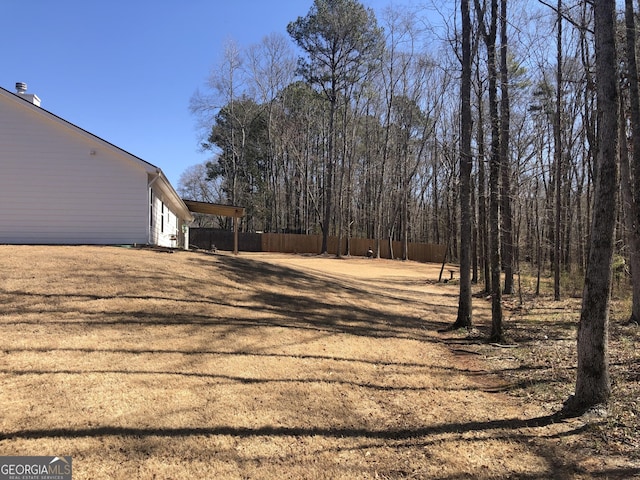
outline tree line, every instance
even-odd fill
[[[180,179],[179,193],[191,199],[244,206],[248,211],[241,228],[248,231],[322,233],[325,253],[327,236],[374,238],[378,255],[380,242],[400,239],[403,249],[395,255],[406,260],[408,241],[446,244],[448,258],[461,263],[460,300],[455,327],[471,327],[471,284],[481,281],[492,302],[492,341],[503,342],[502,294],[514,293],[514,274],[525,263],[537,274],[537,294],[543,274],[553,272],[555,299],[561,299],[561,280],[568,272],[585,276],[585,287],[579,333],[579,372],[576,393],[567,407],[573,412],[606,400],[610,389],[606,361],[608,309],[613,262],[640,276],[640,108],[636,59],[636,14],[632,0],[626,0],[624,11],[616,12],[614,0],[575,1],[563,0],[460,0],[452,9],[387,7],[378,19],[372,10],[356,0],[314,0],[307,15],[288,23],[288,37],[271,33],[259,44],[242,48],[230,40],[204,91],[194,94],[190,106],[202,125],[202,148],[212,154],[210,161],[187,170]],[[640,282],[633,281],[632,322],[640,320]],[[340,254],[349,254],[347,240]]]

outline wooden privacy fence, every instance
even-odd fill
[[[239,233],[239,251],[320,254],[322,245],[322,235],[263,233]],[[210,250],[214,247],[223,250],[233,250],[233,232],[218,229],[206,228],[191,228],[189,234],[191,246],[204,249]],[[416,243],[408,243],[408,259],[416,261],[438,263],[442,262],[445,251],[445,245]],[[347,250],[346,244],[348,240],[350,248],[350,254],[354,256],[366,256],[369,246],[376,252],[376,241],[371,239],[353,238],[343,238],[341,251],[345,254]],[[392,258],[388,240],[380,240],[380,258]],[[338,249],[338,237],[330,236],[328,240],[328,253],[335,255]],[[392,242],[393,258],[402,258],[402,244],[398,241]]]
[[[322,235],[307,235],[262,233],[262,251],[290,253],[320,253],[322,245]],[[445,245],[409,243],[408,248],[408,259],[424,262],[442,262],[445,249]],[[342,249],[343,254],[347,252],[346,244],[348,240],[350,255],[359,256],[365,256],[370,246],[376,252],[376,241],[372,239],[354,238],[342,238]],[[380,258],[392,258],[388,240],[380,241]],[[328,240],[328,253],[336,254],[338,250],[338,237],[330,236]],[[400,241],[392,241],[393,258],[402,258],[402,245]]]

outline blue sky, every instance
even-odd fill
[[[309,11],[311,0],[0,0],[0,40],[4,48],[0,64],[0,86],[14,92],[16,82],[27,82],[28,92],[38,95],[45,109],[161,168],[176,188],[181,174],[187,167],[205,161],[210,155],[198,151],[196,120],[189,111],[189,100],[198,87],[202,90],[211,69],[220,60],[225,42],[232,38],[241,48],[260,42],[263,37],[275,32],[286,35],[286,25]],[[364,0],[364,4],[373,8],[378,16],[385,6],[418,3],[413,0]]]

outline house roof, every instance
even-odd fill
[[[194,219],[190,211],[175,190],[160,168],[141,158],[136,156],[125,150],[70,122],[39,106],[35,105],[25,98],[12,92],[0,87],[0,95],[4,97],[15,101],[26,108],[32,109],[50,120],[63,125],[74,130],[81,135],[100,144],[105,147],[122,155],[139,164],[146,170],[148,174],[154,177],[158,177],[159,182],[158,187],[163,193],[169,197],[171,203],[175,208],[180,217],[188,221]]]

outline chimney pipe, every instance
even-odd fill
[[[41,102],[40,98],[34,94],[26,94],[27,88],[27,84],[24,82],[16,82],[16,93],[23,98],[36,106],[40,106]]]

